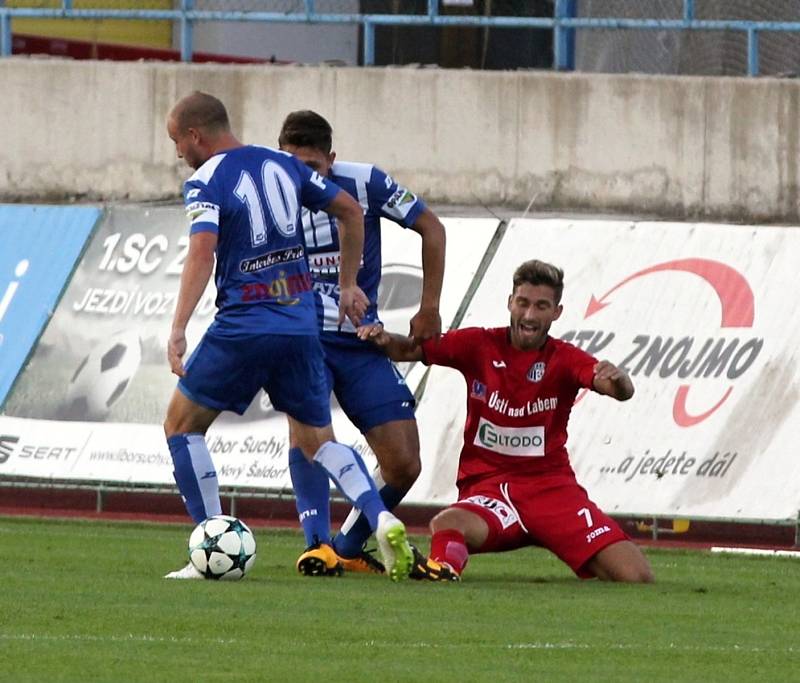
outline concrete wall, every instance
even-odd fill
[[[219,96],[228,105],[235,130],[245,142],[275,144],[282,117],[295,108],[313,108],[329,118],[335,128],[335,146],[340,158],[376,162],[433,202],[527,206],[532,199],[534,208],[580,208],[684,216],[796,222],[799,218],[798,181],[800,82],[765,79],[727,79],[396,69],[199,65],[60,61],[13,58],[0,61],[0,200],[46,199],[145,200],[176,197],[188,170],[176,159],[163,122],[169,109],[180,96],[199,88]]]

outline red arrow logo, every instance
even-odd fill
[[[682,427],[690,427],[703,421],[717,410],[727,399],[733,390],[733,386],[729,387],[721,399],[710,409],[698,415],[690,415],[686,409],[686,402],[690,386],[688,385],[681,385],[678,390],[673,405],[673,416],[675,423]]]
[[[592,295],[585,314],[586,319],[609,305],[606,299],[617,290],[629,282],[652,273],[666,271],[679,271],[693,274],[702,278],[711,285],[720,300],[721,308],[721,327],[752,327],[754,319],[754,295],[748,282],[740,273],[726,264],[708,259],[691,258],[670,261],[647,268],[629,276],[613,287],[599,299]]]
[[[654,272],[675,271],[690,273],[702,278],[714,289],[721,305],[721,328],[738,327],[752,327],[754,320],[754,295],[748,282],[739,272],[726,264],[708,259],[690,258],[670,261],[652,266],[629,276],[613,287],[598,299],[592,294],[584,318],[590,317],[610,304],[607,300],[610,295],[629,282]],[[673,418],[680,427],[690,427],[703,421],[717,410],[731,394],[733,387],[729,387],[721,399],[711,409],[696,415],[690,415],[686,408],[687,399],[690,385],[681,385],[677,391],[673,405]]]

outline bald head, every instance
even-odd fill
[[[190,167],[197,169],[212,156],[222,151],[240,147],[240,143],[231,132],[227,111],[220,100],[206,93],[196,91],[182,99],[172,108],[167,120],[167,130],[170,138],[174,141],[178,157],[185,160]]]
[[[178,102],[171,111],[170,116],[174,121],[178,130],[184,132],[190,128],[200,129],[212,135],[230,131],[230,126],[227,112],[222,102],[213,96],[199,91],[195,91]]]

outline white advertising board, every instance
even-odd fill
[[[188,238],[186,221],[181,208],[112,208],[99,226],[59,306],[0,416],[0,475],[115,482],[173,484],[172,465],[161,425],[176,381],[167,364],[165,348]],[[260,393],[243,417],[223,412],[206,435],[222,486],[250,486],[281,490],[291,488],[288,470],[288,435],[285,417],[273,411],[266,395]],[[407,334],[409,320],[416,310],[422,285],[421,239],[418,234],[387,222],[381,227],[385,285],[378,296],[388,329]],[[449,247],[440,309],[445,326],[452,320],[498,226],[497,219],[444,219]],[[335,404],[332,418],[338,439],[362,452],[369,466],[375,461],[362,436]],[[213,316],[214,287],[210,283],[187,333],[192,348]],[[424,369],[405,368],[412,392]]]
[[[624,404],[591,393],[578,397],[570,420],[568,448],[578,479],[606,512],[774,520],[796,518],[800,504],[800,461],[794,453],[800,432],[799,316],[794,307],[800,293],[796,259],[800,251],[800,231],[792,228],[697,224],[545,220],[513,220],[461,326],[495,326],[507,324],[506,302],[514,269],[524,260],[537,257],[565,269],[564,311],[550,334],[569,340],[601,359],[608,359],[630,371],[637,392]],[[418,413],[425,471],[412,494],[417,499],[451,501],[460,440],[466,392],[459,374],[440,368],[429,379]]]

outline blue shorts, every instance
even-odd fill
[[[209,408],[232,411],[243,414],[261,387],[267,392],[274,408],[305,424],[321,427],[331,424],[330,395],[326,378],[322,347],[317,335],[278,335],[274,334],[231,336],[220,334],[209,328],[185,364],[186,375],[179,380],[178,387],[190,400]]]
[[[369,342],[362,341],[352,334],[323,332],[320,337],[324,349],[326,373],[330,387],[347,416],[363,434],[374,427],[396,420],[414,419],[414,398],[393,362],[378,348]]]

